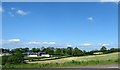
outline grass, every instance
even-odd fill
[[[51,56],[53,57],[24,57],[25,60],[34,61],[46,61],[51,60],[55,60],[63,58],[67,58],[67,56],[63,56],[59,57],[55,56]]]
[[[12,65],[4,65],[3,68],[52,68],[67,67],[81,66],[92,65],[97,65],[101,64],[99,65],[108,64],[117,64],[118,62],[118,53],[112,53],[110,54],[96,55],[87,56],[75,57],[61,58],[63,59],[52,60],[42,61],[28,62],[28,64],[24,64]]]
[[[87,56],[73,57],[63,58],[55,60],[39,61],[27,62],[30,63],[59,63],[70,62],[71,60],[78,61],[86,61],[95,60],[99,60],[99,61],[112,59],[113,60],[117,60],[118,58],[118,51],[117,53],[113,53],[100,55],[93,55]]]

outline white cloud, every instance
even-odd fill
[[[69,44],[68,46],[67,44],[67,47],[71,47],[73,46]]]
[[[81,44],[84,46],[91,46],[92,44],[87,43],[85,44]]]
[[[11,44],[20,43],[20,39],[10,39],[8,40],[2,40],[1,39],[0,44]]]
[[[49,44],[57,44],[54,42],[49,42]]]
[[[109,46],[111,44],[102,44],[102,46]]]
[[[2,6],[0,6],[0,12],[4,12],[4,10]]]
[[[48,42],[42,42],[42,44],[48,44]]]
[[[91,21],[93,20],[93,17],[88,17],[88,20]]]
[[[57,44],[54,42],[42,42],[42,44],[46,44],[50,45]]]
[[[9,15],[13,17],[15,15],[11,12],[8,12]]]
[[[53,42],[44,42],[32,41],[33,42],[28,42],[28,44],[32,44],[41,45],[53,45],[57,43]]]
[[[15,10],[17,8],[11,7],[11,10]]]
[[[29,44],[41,44],[41,42],[33,41],[31,42],[27,43]]]
[[[28,12],[21,10],[17,10],[16,13],[20,15],[26,15],[30,12]]]
[[[9,39],[8,42],[19,42],[21,40],[19,39]]]
[[[11,16],[23,15],[22,16],[29,14],[30,12],[18,9],[14,7],[11,7],[9,12],[7,13]]]
[[[98,44],[98,45],[103,46],[109,46],[111,44],[99,43]]]

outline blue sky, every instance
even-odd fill
[[[113,3],[89,2],[63,2],[37,2],[26,3],[22,2],[20,3],[4,3],[2,4],[3,8],[2,21],[3,32],[2,30],[3,38],[3,47],[7,48],[26,47],[39,47],[42,45],[62,47],[71,46],[78,46],[81,48],[87,49],[92,49],[94,45],[95,50],[96,49],[101,47],[101,45],[108,45],[115,48],[118,41],[118,7],[116,3]],[[29,45],[29,46],[27,45],[28,43]]]

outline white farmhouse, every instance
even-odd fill
[[[37,55],[29,55],[26,57],[37,57]]]
[[[98,55],[103,54],[103,52],[96,52],[92,54]]]
[[[37,56],[46,57],[50,57],[50,55],[43,52],[34,53],[32,52],[27,52],[22,54],[27,57],[39,57]]]
[[[41,57],[50,57],[50,55],[48,54],[41,54]]]

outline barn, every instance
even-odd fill
[[[22,54],[26,57],[40,57],[38,56],[45,57],[50,57],[50,55],[45,53],[46,52],[40,52],[36,53],[32,52],[27,52]]]

